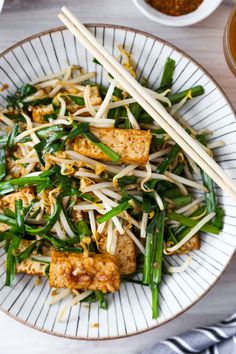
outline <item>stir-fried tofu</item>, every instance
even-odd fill
[[[120,161],[124,163],[139,164],[146,164],[148,160],[149,152],[152,136],[151,132],[149,131],[130,129],[102,128],[90,128],[91,132],[102,142],[113,150],[120,155]],[[81,154],[95,159],[109,161],[109,157],[104,153],[95,145],[89,140],[85,137],[81,135],[75,139],[74,148],[75,151]]]
[[[65,288],[87,290],[100,290],[105,293],[108,292],[114,292],[118,290],[120,286],[120,274],[118,262],[116,257],[106,254],[87,254],[87,252],[81,253],[73,253],[59,252],[55,250],[52,250],[49,278],[50,286],[57,288]]]
[[[45,123],[43,116],[47,114],[52,114],[54,110],[53,111],[53,107],[51,104],[47,106],[36,106],[32,107],[32,120],[37,123],[41,123],[41,124]]]
[[[28,207],[33,199],[35,199],[35,195],[34,190],[32,187],[27,187],[18,191],[4,196],[0,198],[0,211],[5,210],[3,209],[8,208],[14,211],[15,209],[15,201],[19,199],[21,199],[23,203],[23,207]],[[0,232],[3,232],[9,229],[9,226],[5,224],[1,223],[0,224]]]
[[[30,275],[44,276],[45,275],[45,271],[47,267],[47,265],[48,264],[35,261],[34,261],[30,258],[25,259],[25,260],[18,264],[16,264],[16,272],[19,273],[24,273]],[[35,242],[24,239],[22,239],[18,251],[20,252],[24,251],[27,247],[29,247],[32,242]]]
[[[16,272],[19,273],[24,273],[30,275],[44,276],[45,275],[45,271],[48,265],[48,264],[35,261],[34,261],[30,259],[27,259],[16,265]]]
[[[90,89],[90,101],[92,105],[101,105],[102,101],[102,98],[101,98],[99,90],[97,86],[91,86]]]
[[[10,194],[4,196],[0,198],[0,209],[8,208],[12,210],[13,212],[15,209],[15,201],[19,199],[21,199],[23,204],[23,207],[28,207],[33,199],[35,199],[35,195],[34,188],[32,187],[26,187]]]
[[[196,250],[200,248],[200,236],[197,234],[196,234],[178,250],[178,253],[188,253],[193,250]]]
[[[135,272],[136,270],[136,257],[137,253],[136,251],[136,247],[132,239],[125,233],[124,235],[119,235],[117,239],[116,250],[115,254],[117,257],[119,262],[120,268],[120,273],[124,275],[131,274]]]
[[[125,233],[122,235],[118,234],[117,230],[116,229],[117,234],[117,238],[115,254],[118,260],[120,269],[120,274],[123,275],[131,274],[135,272],[136,270],[136,261],[137,251],[136,246],[132,239],[131,239],[127,233]],[[103,231],[103,234],[99,235],[98,240],[98,245],[100,252],[105,253],[106,251],[107,233]]]

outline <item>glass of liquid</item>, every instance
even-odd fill
[[[225,29],[224,36],[224,51],[227,62],[230,68],[235,75],[236,75],[236,6],[235,6],[232,11],[229,18]]]

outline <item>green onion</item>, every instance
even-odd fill
[[[83,134],[88,131],[89,123],[84,122],[84,123],[79,124],[79,125],[74,127],[70,132],[66,138],[62,143],[59,150],[63,150],[63,149],[65,145],[68,140],[76,138],[79,135]]]
[[[11,284],[14,278],[15,270],[15,255],[14,255],[20,244],[20,238],[17,236],[19,235],[14,235],[9,245],[7,253],[6,268],[6,286],[11,286]]]
[[[184,99],[189,92],[190,91],[191,91],[191,95],[192,97],[196,97],[203,94],[204,93],[204,89],[203,87],[199,85],[185,90],[174,94],[169,95],[168,97],[172,104],[175,104],[179,102]]]
[[[25,231],[24,219],[23,204],[22,200],[21,199],[17,199],[15,202],[15,206],[16,224],[16,230],[19,235],[23,236]]]
[[[181,196],[173,198],[171,198],[171,200],[173,203],[175,207],[181,207],[186,205],[192,202],[192,197],[189,195],[185,196]]]
[[[143,278],[143,280],[142,278],[144,284],[150,284],[151,280],[151,263],[152,257],[153,239],[153,234],[151,233],[147,233],[146,237],[146,241],[144,259]]]
[[[208,191],[204,193],[205,197],[206,208],[208,213],[215,212],[216,216],[211,220],[211,223],[216,226],[219,230],[222,230],[223,226],[223,224],[224,212],[222,208],[218,206],[217,202],[217,198],[215,193],[214,184],[213,180],[201,169],[200,169],[203,182],[203,184],[207,189]],[[205,146],[207,145],[206,136],[204,135],[200,135],[196,138]]]
[[[151,124],[153,122],[153,118],[147,113],[145,112],[140,114],[138,122],[140,123]]]
[[[158,286],[155,284],[151,284],[152,300],[152,318],[155,319],[158,317]]]
[[[37,262],[50,264],[51,262],[51,257],[48,256],[34,255],[31,257],[32,261],[33,261]]]
[[[199,221],[197,220],[191,219],[191,218],[180,214],[174,213],[172,212],[167,215],[169,220],[173,220],[178,222],[183,225],[191,227],[193,227],[197,225]],[[201,230],[208,233],[219,234],[219,229],[216,227],[208,223],[201,228]]]
[[[113,150],[109,147],[100,141],[94,134],[90,132],[83,133],[91,142],[102,150],[106,156],[108,156],[112,161],[116,162],[120,160],[120,155],[119,155]]]
[[[171,59],[173,58],[168,57],[165,64],[163,73],[161,81],[160,86],[157,91],[159,93],[163,92],[167,89],[170,89],[171,86],[173,81],[173,75],[175,68],[175,60]]]
[[[175,198],[180,197],[182,196],[180,191],[179,188],[172,188],[166,191],[165,192],[165,197],[170,198]]]
[[[47,183],[51,182],[49,178],[47,177],[35,176],[31,176],[33,177],[22,177],[14,179],[8,180],[10,181],[5,181],[0,183],[0,195],[4,195],[9,193],[17,189],[24,188],[22,187],[29,186],[35,186],[39,185],[43,183]]]
[[[139,122],[139,118],[142,111],[143,110],[141,106],[136,102],[135,102],[131,104],[130,105],[130,110],[133,115],[138,122]]]
[[[100,307],[100,308],[105,309],[109,308],[108,307],[107,303],[106,298],[102,291],[98,290],[96,290],[95,293],[97,301],[99,301]]]
[[[153,265],[152,274],[152,279],[153,283],[158,284],[160,284],[161,280],[161,273],[162,265],[161,267],[162,262],[163,250],[164,234],[164,230],[165,212],[163,211],[158,214],[157,219],[157,227],[158,231],[155,232],[154,237],[153,254],[152,267]]]
[[[84,98],[82,97],[72,95],[68,95],[68,96],[72,101],[81,106],[84,106],[85,105]]]
[[[31,244],[23,251],[18,254],[17,253],[16,259],[16,263],[20,263],[26,259],[30,258],[29,257],[32,253],[37,247],[37,241]]]
[[[11,151],[14,146],[14,140],[18,133],[20,125],[19,127],[19,124],[16,124],[13,128],[8,136],[7,141],[7,146],[10,151]]]
[[[173,169],[172,173],[177,175],[181,175],[182,171],[183,173],[184,167],[184,163],[178,163],[178,165]]]
[[[156,173],[162,174],[166,171],[170,164],[173,162],[180,150],[180,148],[178,144],[175,144],[171,149],[167,155],[165,157],[157,169]]]
[[[36,134],[37,135],[39,139],[44,139],[51,135],[53,133],[60,132],[64,131],[64,128],[60,125],[54,125],[54,126],[43,128],[37,131]]]
[[[147,233],[146,237],[146,241],[144,258],[143,277],[143,283],[148,284],[152,283],[151,282],[151,274],[152,270],[151,266],[153,255],[154,234],[157,226],[158,217],[157,219],[158,214],[156,213],[152,220],[147,227],[146,232]]]
[[[1,148],[0,149],[0,181],[3,180],[6,175],[6,152],[4,147],[3,147]]]
[[[13,233],[12,231],[6,231],[4,232],[0,232],[0,241],[6,240],[10,240],[12,239],[14,234]]]
[[[120,204],[112,209],[102,216],[97,219],[97,222],[100,224],[107,221],[113,217],[120,214],[121,213],[129,208],[130,208],[130,206],[129,201],[127,201],[120,203]]]
[[[61,199],[59,195],[56,200],[53,214],[51,215],[50,216],[46,224],[46,225],[41,228],[32,228],[30,229],[28,228],[27,232],[32,235],[32,234],[37,235],[43,234],[48,232],[54,225],[58,219],[61,211],[62,210]]]
[[[75,242],[75,238],[73,238],[66,240],[62,240],[55,237],[51,235],[45,234],[41,236],[41,238],[46,240],[51,244],[57,249],[60,251],[69,252],[76,252],[81,253],[83,252],[83,248],[81,247],[70,247],[70,244],[79,242],[78,238],[77,237]]]

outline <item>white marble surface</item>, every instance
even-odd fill
[[[118,24],[125,25],[153,33],[169,41],[184,50],[202,64],[215,78],[227,94],[236,108],[236,80],[228,68],[224,58],[222,40],[224,27],[231,9],[236,0],[225,1],[214,14],[204,21],[194,26],[186,28],[172,28],[162,26],[148,20],[136,9],[131,0],[16,0],[5,0],[3,11],[0,15],[0,52],[19,40],[43,30],[60,25],[57,15],[59,8],[65,4],[75,12],[83,22],[90,23],[94,22]],[[172,335],[177,334],[193,326],[213,323],[225,317],[236,310],[235,294],[236,290],[236,254],[230,265],[221,279],[205,297],[187,312],[172,322],[158,329],[133,337],[117,340],[101,342],[90,342],[70,340],[47,335],[27,327],[0,313],[0,354],[11,354],[15,353],[26,354],[38,354],[50,352],[50,354],[79,353],[92,352],[96,354],[118,354],[122,353],[129,354],[137,354],[150,347],[157,341]]]

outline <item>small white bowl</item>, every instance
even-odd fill
[[[161,24],[175,27],[179,27],[188,26],[199,22],[208,17],[211,13],[215,11],[218,6],[220,5],[223,0],[204,0],[202,4],[194,11],[188,14],[180,16],[171,16],[160,12],[150,5],[144,0],[133,0],[134,3],[141,12],[146,16],[152,20]]]

